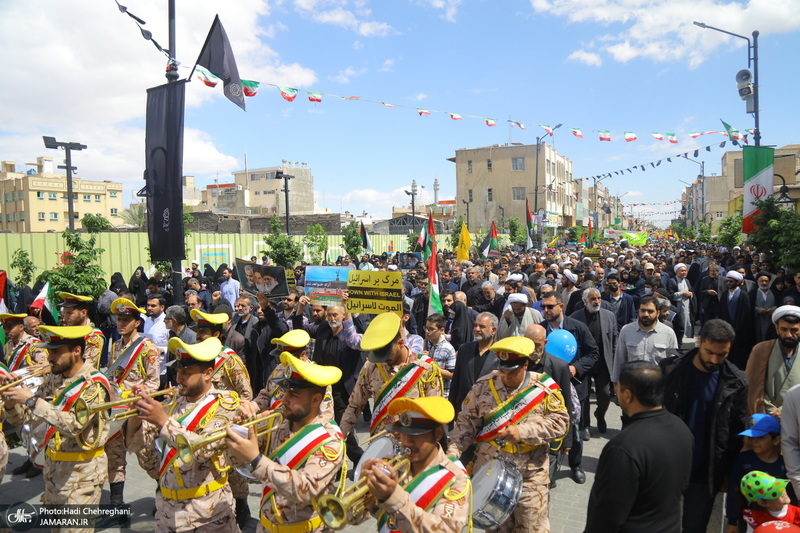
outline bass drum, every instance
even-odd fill
[[[29,422],[22,425],[19,431],[19,436],[23,444],[26,449],[30,460],[38,468],[43,468],[45,457],[45,438],[49,425],[45,422],[38,420],[34,422]]]
[[[365,462],[369,459],[389,459],[401,453],[402,451],[399,445],[393,437],[387,435],[378,438],[371,442],[364,452],[359,462],[355,467],[353,480],[357,482],[359,480],[362,468]]]
[[[473,521],[476,527],[486,530],[495,530],[510,517],[519,501],[523,483],[522,476],[515,464],[503,459],[495,458],[483,465],[472,478],[474,510],[473,515]]]

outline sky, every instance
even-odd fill
[[[433,179],[440,180],[440,199],[455,197],[455,150],[510,142],[532,144],[545,132],[539,125],[564,125],[546,140],[574,162],[575,177],[593,176],[644,164],[647,168],[603,181],[624,202],[665,202],[679,199],[683,183],[695,180],[700,166],[681,159],[652,168],[648,163],[711,145],[699,154],[708,175],[720,173],[723,135],[688,136],[689,132],[722,130],[721,118],[743,132],[754,125],[738,95],[734,75],[748,65],[746,41],[692,25],[695,20],[745,36],[758,29],[762,145],[800,144],[797,126],[800,71],[796,68],[800,39],[800,0],[372,0],[239,0],[235,2],[177,1],[177,54],[182,78],[188,76],[216,13],[226,28],[242,78],[263,82],[257,95],[246,99],[247,113],[230,103],[221,92],[194,80],[187,86],[184,174],[196,176],[198,185],[231,182],[234,169],[251,168],[277,166],[284,160],[307,163],[314,173],[317,203],[336,212],[366,213],[375,219],[390,217],[392,205],[408,205],[407,189],[413,180],[423,186],[417,204],[433,201]],[[164,83],[165,58],[118,5],[144,20],[154,39],[164,47],[169,43],[165,0],[0,1],[0,44],[6,63],[6,82],[0,85],[0,159],[16,161],[19,169],[39,156],[63,157],[43,147],[42,134],[89,146],[72,157],[80,178],[124,182],[126,205],[143,184],[146,89]],[[675,205],[635,207],[658,223],[666,223]],[[288,102],[268,83],[300,90],[295,102]],[[678,144],[654,140],[650,132],[675,132]],[[321,103],[308,102],[306,91],[326,93]],[[612,142],[599,142],[598,129],[611,131]],[[636,132],[637,141],[624,142],[625,131]],[[494,128],[471,116],[495,119]],[[358,102],[327,95],[361,96]],[[585,138],[574,137],[569,128],[580,128]],[[420,116],[416,108],[430,109],[432,115]],[[463,120],[451,120],[449,113],[463,115]],[[524,123],[524,130],[507,121]]]

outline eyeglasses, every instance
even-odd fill
[[[294,298],[290,297],[284,297],[283,300],[284,301],[294,302],[295,301]]]
[[[542,308],[547,309],[552,309],[558,306],[560,304],[542,304]]]

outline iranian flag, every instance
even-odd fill
[[[244,95],[248,97],[251,97],[256,95],[258,91],[260,83],[256,81],[242,79],[241,82]]]
[[[454,120],[462,120],[462,116],[458,114],[454,113],[448,113],[451,119]]]
[[[611,141],[611,136],[610,131],[606,130],[598,130],[599,140],[602,141]]]
[[[211,87],[216,87],[220,80],[218,77],[206,70],[198,67],[196,70],[197,76],[206,86]]]
[[[575,137],[581,138],[585,137],[584,136],[582,132],[579,128],[569,128],[572,133]]]
[[[429,297],[428,316],[435,313],[443,314],[443,308],[439,292],[439,277],[437,255],[435,236],[435,227],[431,211],[429,215],[427,224],[426,233],[429,243],[429,256],[427,260],[427,267],[429,279],[428,293]]]
[[[396,105],[385,102],[381,102],[381,104],[387,107],[392,108],[397,107]]]
[[[293,88],[283,87],[278,86],[281,95],[286,101],[293,102],[297,96],[298,90]]]
[[[525,127],[523,123],[511,120],[508,121],[508,122],[522,130],[525,130]]]
[[[322,102],[322,93],[317,92],[313,92],[307,91],[308,100],[311,102],[315,102],[317,103]]]
[[[630,142],[638,140],[637,139],[637,135],[633,132],[624,132],[624,135],[626,142]]]
[[[494,119],[486,118],[484,120],[487,126],[493,127],[491,126],[496,126],[496,122]]]
[[[48,280],[45,284],[39,294],[31,305],[30,307],[42,308],[41,319],[44,324],[48,325],[59,326],[57,308],[54,299],[53,291],[51,289]]]
[[[345,97],[341,97],[346,100],[358,101],[360,98],[360,96],[347,96]]]
[[[544,129],[547,133],[548,135],[553,136],[553,131],[554,131],[552,127],[547,125],[540,125],[540,127]]]
[[[691,132],[690,131],[689,136],[694,139],[705,134],[702,132]]]
[[[526,224],[527,230],[526,249],[529,250],[533,248],[533,243],[531,237],[531,235],[534,229],[534,220],[533,215],[531,211],[528,199],[526,197]]]
[[[765,147],[745,146],[743,150],[744,201],[743,208],[743,223],[742,232],[749,234],[755,231],[753,218],[761,211],[754,205],[754,200],[763,200],[772,194],[774,179],[774,148]]]
[[[659,140],[660,141],[664,140],[664,137],[662,133],[656,132],[651,132],[651,134],[655,140]]]
[[[362,244],[362,248],[366,251],[374,251],[372,246],[371,241],[367,232],[364,225],[363,219],[360,224],[360,235]]]
[[[491,229],[482,243],[479,248],[480,252],[483,257],[498,256],[500,255],[498,248],[498,242],[496,225],[494,221],[492,221]]]
[[[678,143],[678,140],[675,133],[669,133],[669,132],[665,135],[667,135],[667,140],[671,143],[675,144]]]
[[[726,129],[726,133],[722,133],[728,136],[733,142],[734,140],[734,145],[738,145],[735,141],[740,138],[739,131],[735,129],[726,122],[721,120],[722,123]]]
[[[419,115],[420,116],[429,115],[431,114],[429,110],[423,109],[418,108],[417,111]]]

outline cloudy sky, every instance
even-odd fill
[[[747,66],[746,41],[694,26],[694,19],[742,35],[759,29],[762,145],[800,144],[796,126],[800,16],[799,0],[395,0],[239,0],[178,2],[177,51],[182,77],[187,77],[215,15],[219,14],[230,38],[242,77],[264,83],[256,96],[247,99],[247,113],[230,104],[220,92],[195,81],[188,85],[184,173],[197,176],[199,184],[230,181],[233,169],[252,168],[279,165],[282,159],[308,163],[315,176],[318,203],[335,211],[366,212],[375,217],[388,217],[392,205],[409,201],[403,191],[414,179],[424,187],[420,201],[431,201],[433,180],[439,178],[442,199],[455,195],[455,165],[445,160],[459,149],[511,142],[534,143],[544,125],[564,124],[549,141],[574,162],[576,177],[591,176],[644,164],[647,169],[604,181],[614,193],[641,203],[677,200],[684,181],[693,181],[700,167],[684,160],[651,168],[648,163],[713,144],[713,150],[699,153],[708,174],[720,172],[721,134],[691,138],[688,133],[721,130],[720,118],[742,131],[754,126],[735,90],[734,73]],[[41,135],[85,143],[90,148],[74,157],[81,178],[121,180],[126,185],[126,204],[142,184],[146,89],[163,83],[166,58],[143,38],[137,25],[110,0],[0,2],[0,41],[8,74],[0,89],[0,159],[16,161],[20,169],[40,155],[56,155],[43,147]],[[157,42],[167,47],[166,1],[128,0],[121,3],[143,20]],[[268,83],[300,90],[296,101],[289,103]],[[363,98],[358,102],[324,95],[321,103],[309,102],[305,91]],[[654,140],[650,132],[676,133],[678,144]],[[612,142],[599,142],[598,129],[611,131]],[[623,141],[627,131],[638,134],[636,142]],[[568,128],[581,128],[585,138],[574,137]],[[480,117],[493,118],[498,125],[489,128]],[[415,108],[429,109],[432,115],[420,116]],[[526,125],[524,130],[509,124],[509,119]],[[448,113],[463,115],[463,120],[452,120]]]

